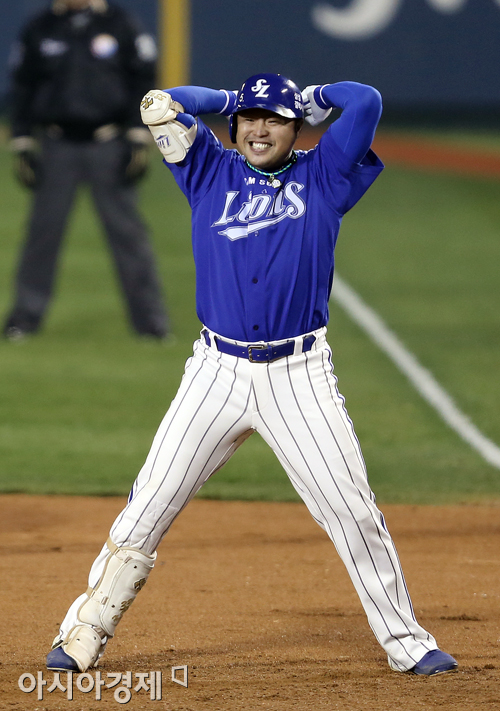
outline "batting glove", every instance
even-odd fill
[[[325,104],[321,97],[322,85],[311,85],[302,90],[302,97],[304,105],[305,119],[311,126],[316,126],[326,119],[332,111],[332,107]]]
[[[140,105],[141,113],[141,117],[144,124],[149,125],[161,125],[174,120],[179,112],[185,112],[181,104],[173,100],[169,93],[161,90],[151,90],[143,98]]]

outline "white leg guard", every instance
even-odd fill
[[[95,665],[102,654],[108,638],[113,636],[119,621],[144,585],[154,565],[156,554],[149,555],[131,547],[119,548],[108,538],[107,546],[110,551],[102,574],[95,587],[88,589],[84,600],[78,609],[77,622],[62,641],[55,640],[56,646],[61,644],[66,654],[73,658],[82,672]]]
[[[53,647],[62,646],[63,650],[76,662],[81,672],[87,671],[90,667],[97,666],[97,662],[105,648],[105,644],[95,630],[86,625],[76,625],[70,632],[63,641],[56,637]]]

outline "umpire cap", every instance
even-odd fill
[[[291,119],[304,119],[304,109],[302,97],[300,90],[294,82],[280,74],[263,73],[251,76],[243,84],[239,92],[234,109],[229,121],[229,131],[232,143],[236,143],[237,120],[235,115],[241,111],[257,108],[264,109]]]

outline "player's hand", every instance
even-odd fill
[[[173,100],[169,93],[158,89],[148,92],[143,98],[140,105],[141,117],[144,124],[149,125],[160,125],[175,119],[179,112],[185,112],[181,104]]]
[[[29,136],[22,136],[12,140],[11,147],[14,155],[13,164],[14,175],[21,184],[27,188],[34,189],[38,184],[40,172],[40,163],[35,140]]]
[[[125,178],[127,182],[134,183],[144,177],[147,171],[149,164],[149,144],[151,140],[149,130],[141,128],[132,128],[127,132],[125,137],[127,142],[127,155],[125,163]]]
[[[324,109],[319,107],[314,97],[315,90],[320,88],[321,85],[311,85],[302,90],[302,98],[304,103],[305,119],[311,126],[316,126],[326,119],[332,111],[331,107]]]

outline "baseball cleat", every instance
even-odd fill
[[[46,663],[47,669],[53,671],[66,671],[79,672],[80,670],[76,661],[63,650],[62,646],[59,646],[51,650],[47,656]]]
[[[419,675],[431,676],[453,672],[458,669],[458,663],[452,656],[438,649],[436,649],[425,654],[424,656],[410,672]]]

